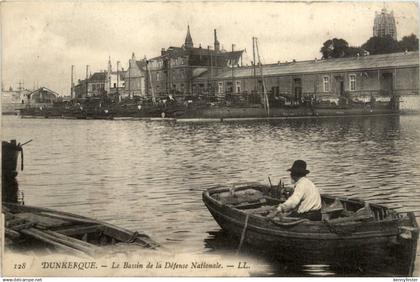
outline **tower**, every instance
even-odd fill
[[[390,36],[395,40],[397,40],[397,32],[395,19],[392,10],[389,14],[385,8],[383,8],[380,12],[376,12],[374,21],[373,32],[373,36],[380,37]]]
[[[214,30],[214,47],[215,51],[220,51],[220,44],[217,38],[217,32],[215,28]]]
[[[186,38],[185,39],[184,47],[187,48],[192,48],[193,46],[193,44],[192,37],[191,37],[189,25],[188,25]]]

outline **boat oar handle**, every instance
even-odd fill
[[[273,186],[272,185],[271,179],[268,175],[269,185],[270,183],[270,185],[271,190]]]

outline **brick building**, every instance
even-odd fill
[[[220,49],[220,44],[217,38],[216,30],[214,30],[214,45],[212,49],[209,45],[207,48],[198,47],[194,47],[192,37],[188,26],[187,33],[183,47],[171,47],[161,50],[161,55],[147,61],[145,81],[148,96],[164,96],[168,94],[172,94],[180,96],[186,96],[201,93],[211,95],[215,95],[215,86],[213,83],[213,77],[224,71],[232,66],[238,66],[242,56],[243,50],[230,52]],[[195,79],[203,76],[207,78],[196,84],[194,82]]]

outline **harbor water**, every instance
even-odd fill
[[[308,162],[309,176],[323,193],[360,198],[394,208],[399,211],[412,211],[420,218],[420,116],[407,116],[288,119],[271,121],[211,122],[166,122],[158,121],[34,119],[24,119],[14,116],[2,116],[2,140],[16,139],[21,142],[33,139],[25,148],[25,170],[18,175],[19,188],[24,194],[25,204],[51,208],[95,218],[129,229],[143,231],[168,248],[179,253],[235,252],[238,243],[227,239],[202,202],[201,195],[203,190],[213,185],[240,182],[260,182],[268,184],[268,176],[276,185],[281,177],[286,183],[290,180],[287,171],[295,159],[302,159]],[[291,267],[280,267],[281,262],[273,265],[273,275],[289,276],[296,275],[348,275],[327,265],[295,265]],[[419,276],[419,263],[417,259],[414,275]]]

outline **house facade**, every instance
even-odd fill
[[[220,49],[220,44],[217,38],[216,29],[214,32],[214,45],[212,49],[209,45],[207,48],[198,47],[194,47],[189,27],[187,33],[183,47],[171,47],[161,50],[161,56],[147,60],[145,82],[148,96],[164,96],[170,94],[181,96],[193,95],[196,93],[209,93],[215,90],[212,78],[232,66],[238,66],[244,50],[228,52]],[[201,81],[195,85],[194,80],[204,75],[206,78]]]
[[[59,96],[59,94],[45,87],[42,87],[38,89],[27,94],[27,105],[31,107],[47,107],[52,106],[54,102],[56,102]]]
[[[394,95],[405,95],[418,94],[419,88],[419,52],[405,52],[379,55],[321,60],[316,60],[266,65],[262,66],[263,76],[259,75],[259,69],[254,77],[254,67],[243,67],[235,69],[233,75],[230,70],[215,76],[215,82],[218,86],[217,90],[220,97],[224,97],[228,94],[247,95],[254,93],[262,93],[263,81],[267,92],[273,97],[282,97],[293,101],[300,101],[306,97],[315,97],[322,100],[336,100],[340,98],[362,99],[369,99],[373,97],[390,97]],[[234,85],[234,91],[232,91],[232,85]]]
[[[135,96],[144,97],[146,96],[145,83],[146,69],[147,59],[140,60],[136,60],[135,54],[133,53],[131,58],[129,61],[129,66],[125,74],[125,78],[124,91],[128,97],[132,98]]]
[[[2,114],[16,114],[16,111],[25,107],[28,101],[26,96],[32,91],[25,89],[15,90],[11,89],[7,90],[2,89],[1,94],[1,110]]]
[[[78,82],[74,87],[74,94],[76,98],[84,98],[88,97],[99,96],[109,94],[117,94],[124,95],[125,84],[125,80],[126,72],[123,70],[119,71],[112,71],[110,72],[106,71],[96,72],[90,75],[88,79],[80,80]]]
[[[105,94],[105,90],[107,73],[105,72],[96,72],[88,78],[87,88],[88,86],[87,92],[87,96],[91,97],[92,96],[99,96]]]

